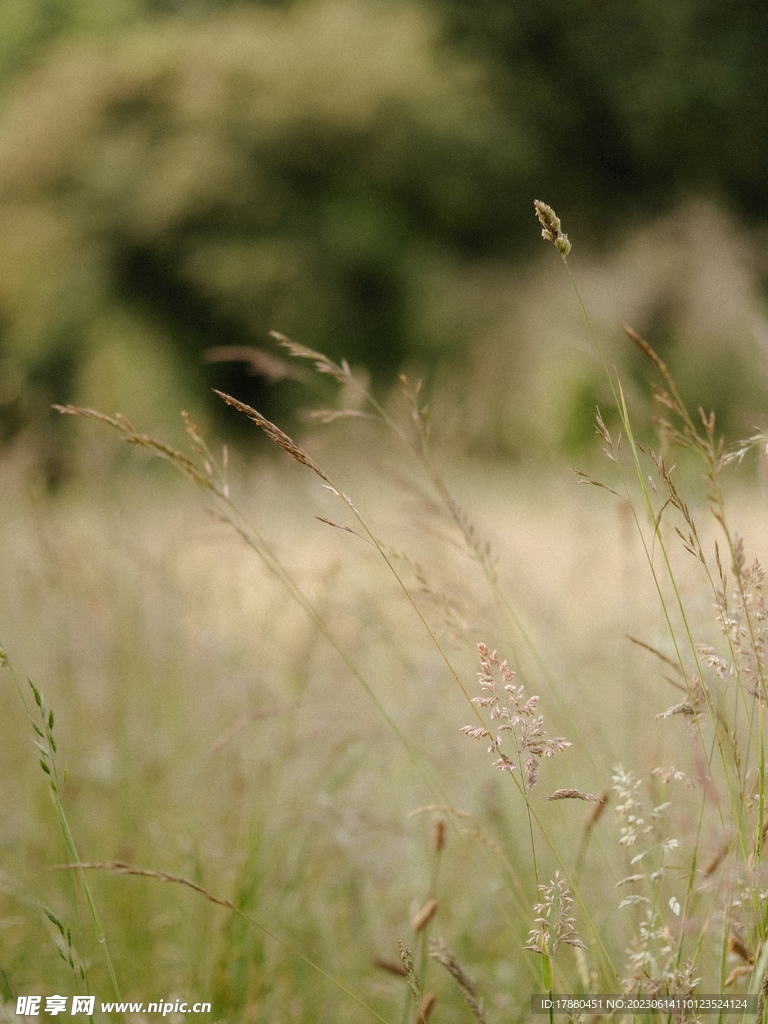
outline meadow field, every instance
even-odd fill
[[[384,404],[363,395],[345,416],[342,404],[298,444],[248,407],[239,407],[277,446],[223,453],[186,420],[168,446],[121,419],[80,413],[71,421],[82,469],[51,491],[22,443],[0,459],[0,643],[4,655],[0,691],[0,1016],[12,1021],[18,996],[93,993],[100,1001],[211,1001],[211,1021],[520,1021],[529,1019],[531,993],[752,994],[762,1015],[766,973],[764,708],[766,617],[762,586],[766,541],[763,437],[742,451],[719,447],[717,424],[685,407],[662,361],[646,345],[647,376],[661,387],[662,433],[635,438],[619,384],[608,371],[617,406],[601,408],[595,445],[572,460],[555,457],[544,466],[478,458],[430,442],[428,412],[414,382],[403,381]],[[351,369],[293,346],[350,393],[359,387]]]

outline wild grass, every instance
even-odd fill
[[[30,725],[13,684],[0,689],[3,773],[0,887],[0,982],[7,1007],[20,994],[88,990],[107,1001],[116,987],[129,1000],[210,999],[216,1021],[527,1020],[532,992],[751,995],[762,1000],[766,986],[765,772],[766,614],[761,563],[731,523],[744,517],[757,545],[765,544],[765,524],[755,520],[755,483],[735,486],[735,515],[725,497],[733,473],[765,443],[760,434],[734,449],[720,441],[712,415],[688,410],[667,367],[648,342],[626,328],[657,382],[658,438],[637,437],[621,383],[604,362],[615,406],[597,411],[596,435],[607,459],[580,474],[526,476],[461,463],[443,469],[431,455],[429,411],[418,384],[402,378],[399,405],[377,401],[349,367],[281,337],[289,353],[340,384],[339,406],[320,412],[326,435],[300,443],[237,398],[220,396],[275,442],[280,458],[247,461],[208,446],[188,416],[178,445],[147,436],[121,416],[66,406],[80,432],[105,425],[133,447],[182,471],[177,479],[139,467],[49,496],[8,459],[3,466],[1,627],[6,679],[30,677],[41,720]],[[571,246],[551,208],[536,204],[544,234],[567,263]],[[183,478],[198,486],[209,515],[202,514]]]

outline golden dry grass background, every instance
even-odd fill
[[[233,469],[232,491],[445,791],[436,797],[337,653],[259,560],[170,467],[135,465],[120,475],[98,476],[51,496],[10,458],[3,465],[1,637],[21,684],[29,674],[56,712],[60,762],[70,769],[63,796],[83,860],[117,859],[185,876],[244,907],[393,1018],[402,985],[371,966],[376,957],[392,957],[429,889],[431,813],[409,817],[418,808],[446,801],[478,824],[451,815],[436,927],[476,970],[498,1015],[515,1014],[537,983],[537,963],[521,948],[530,925],[531,868],[520,795],[459,730],[471,718],[469,705],[381,557],[368,542],[315,519],[316,515],[354,527],[347,510],[310,472],[279,454]],[[590,807],[544,803],[549,791],[566,785],[597,793],[610,788],[610,767],[622,760],[641,776],[672,763],[695,776],[703,770],[679,720],[654,718],[680,699],[657,659],[633,645],[626,634],[673,654],[639,538],[627,509],[606,491],[583,486],[567,464],[545,475],[457,460],[445,475],[497,562],[500,585],[524,631],[505,624],[458,531],[410,464],[373,432],[356,448],[353,424],[341,424],[307,446],[365,516],[472,696],[476,693],[476,642],[483,639],[509,658],[528,694],[539,693],[548,732],[571,740],[573,747],[544,765],[534,799],[571,865]],[[98,876],[93,883],[123,987],[134,999],[172,991],[213,999],[223,1019],[357,1020],[355,1008],[283,950],[191,893],[144,879]],[[19,986],[61,986],[63,969],[38,902],[72,917],[70,887],[49,868],[64,858],[19,698],[6,672],[2,690],[1,967]],[[606,812],[590,849],[582,885],[605,941],[621,956],[627,925],[616,912],[613,885],[620,877],[616,825]],[[756,555],[765,550],[764,489],[735,472],[734,514]],[[715,637],[712,608],[692,558],[680,549],[674,563],[691,618],[705,641]],[[461,1020],[460,1002],[437,980],[447,1020]],[[94,988],[106,999],[104,970],[93,966]],[[722,841],[715,834],[700,841],[707,855]],[[119,442],[105,433],[92,442],[107,449]]]

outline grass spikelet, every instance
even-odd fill
[[[316,462],[295,442],[287,434],[252,407],[221,391],[214,389],[215,393],[227,404],[248,417],[279,447],[297,462],[308,467],[327,484],[330,484],[330,480]]]
[[[435,853],[439,853],[444,849],[445,843],[445,820],[440,818],[435,821],[433,833],[432,848]]]
[[[53,405],[54,409],[62,414],[95,420],[107,424],[120,432],[126,442],[150,451],[153,455],[171,463],[196,483],[226,498],[228,496],[226,484],[220,485],[215,478],[216,475],[211,464],[199,466],[187,455],[149,435],[138,433],[128,419],[119,414],[113,417],[87,407],[70,405]],[[182,413],[186,427],[195,448],[201,439],[186,414]],[[206,459],[210,456],[206,448]]]
[[[430,898],[412,920],[412,927],[414,932],[419,932],[424,929],[427,924],[432,920],[438,909],[439,904],[437,898]]]
[[[558,789],[548,796],[547,800],[551,801],[564,800],[576,800],[592,802],[602,804],[603,800],[600,796],[574,789]]]
[[[542,227],[542,237],[546,240],[552,242],[563,257],[568,257],[572,247],[567,236],[562,232],[560,220],[551,207],[539,200],[534,200],[535,214]]]
[[[340,383],[347,384],[354,383],[354,379],[348,363],[343,359],[339,365],[335,363],[325,355],[293,341],[279,332],[271,331],[270,335],[294,357],[313,361],[315,369],[320,373],[331,376]]]
[[[429,940],[429,956],[443,966],[456,981],[472,1013],[481,1024],[487,1024],[483,1000],[478,994],[475,979],[470,976],[460,963],[456,955],[442,937]]]
[[[410,949],[402,940],[398,940],[398,945],[405,974],[410,989],[414,999],[418,1005],[421,995],[421,982],[417,973],[415,967]]]

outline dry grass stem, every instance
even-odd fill
[[[597,804],[591,813],[585,825],[585,831],[588,831],[596,825],[603,813],[609,801],[609,795],[608,791],[604,791],[601,795]]]
[[[725,841],[702,870],[705,877],[711,876],[717,869],[728,854],[730,849],[730,843]]]
[[[278,382],[282,380],[293,380],[300,383],[307,384],[311,382],[311,376],[299,368],[256,346],[230,346],[210,347],[203,352],[205,363],[236,362],[245,363],[250,374],[263,377],[272,382]]]
[[[374,966],[396,976],[406,978],[406,972],[402,962],[376,957],[373,961]]]
[[[434,1009],[437,1001],[437,996],[433,993],[427,993],[424,997],[421,1003],[417,1020],[417,1024],[426,1024]]]
[[[437,898],[430,898],[412,920],[412,927],[414,932],[419,932],[432,920],[438,909],[439,904]]]
[[[233,911],[237,909],[231,900],[215,896],[201,886],[187,878],[167,873],[162,871],[140,868],[118,860],[104,862],[90,863],[85,862],[53,865],[54,870],[70,871],[75,870],[98,870],[116,874],[128,875],[152,878],[162,882],[175,883],[189,888],[202,895],[210,902],[221,906]]]
[[[285,335],[271,330],[270,335],[295,358],[307,359],[313,361],[315,369],[320,373],[331,376],[341,384],[355,384],[354,378],[346,360],[342,360],[340,364],[336,364],[325,355],[293,341]]]
[[[349,533],[375,548],[376,547],[375,543],[368,538],[362,535],[350,527],[335,522],[322,516],[316,515],[314,518],[318,521],[341,531]]]
[[[295,708],[296,704],[283,704],[265,708],[239,719],[216,740],[209,750],[209,755],[216,754],[244,729],[255,722],[284,713]]]

